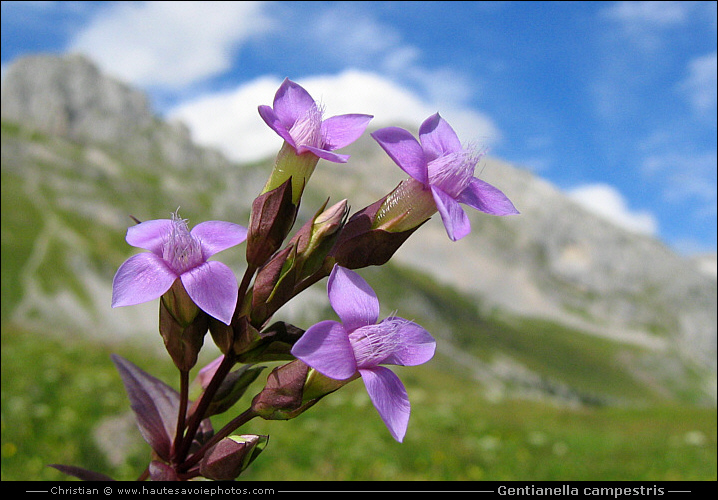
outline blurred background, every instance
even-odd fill
[[[422,324],[437,338],[437,356],[425,366],[397,369],[410,394],[412,414],[405,442],[393,441],[359,382],[351,383],[290,423],[251,421],[242,432],[271,435],[267,449],[242,477],[266,480],[716,480],[716,2],[2,2],[2,480],[64,479],[49,463],[75,464],[123,479],[135,479],[148,462],[148,447],[140,437],[109,353],[117,353],[176,388],[179,382],[157,331],[157,303],[111,309],[111,280],[118,266],[136,251],[123,240],[132,215],[141,220],[165,218],[178,207],[191,225],[207,220],[227,220],[247,226],[250,204],[264,184],[281,141],[258,116],[257,105],[269,104],[285,76],[299,83],[325,107],[325,117],[347,113],[374,114],[368,132],[388,125],[416,131],[423,120],[438,110],[468,147],[488,150],[475,175],[500,188],[522,214],[501,218],[471,212],[472,234],[451,243],[437,215],[409,239],[388,265],[359,271],[379,295],[383,318],[393,312]],[[326,200],[348,199],[354,212],[387,194],[405,176],[367,134],[342,152],[353,155],[346,166],[321,161],[303,197],[300,219],[306,219]],[[334,317],[322,281],[274,315],[303,328]],[[239,275],[244,271],[242,246],[217,255]],[[215,428],[244,409],[265,378],[262,374],[233,411],[215,421]],[[218,354],[209,337],[200,358],[207,363]]]

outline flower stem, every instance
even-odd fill
[[[138,477],[137,481],[144,481],[148,479],[149,477],[149,467],[148,465],[139,477]]]
[[[203,393],[195,410],[191,415],[187,427],[187,432],[185,435],[180,447],[176,450],[175,459],[175,463],[181,464],[186,457],[192,442],[207,409],[221,383],[235,363],[235,358],[234,354],[230,352],[225,356],[209,384]]]
[[[251,280],[254,274],[258,267],[250,265],[246,269],[239,287],[237,303],[233,319],[233,323],[240,317],[242,316],[242,312],[244,299]]]
[[[180,397],[176,433],[174,444],[174,448],[176,452],[178,446],[182,443],[186,422],[186,417],[188,402],[189,380],[189,371],[185,370],[180,370]]]
[[[175,450],[175,464],[182,464],[186,458],[193,439],[216,392],[227,375],[236,362],[236,356],[231,349],[224,357],[210,382],[202,394],[198,403],[195,407],[195,411],[191,415],[187,427],[187,432],[181,442],[181,446]],[[238,298],[237,307],[235,313],[235,318],[240,316],[241,306],[250,282],[256,270],[256,266],[248,266],[245,272],[238,291]]]
[[[188,459],[178,467],[178,472],[185,472],[188,470],[203,458],[206,452],[214,446],[220,441],[231,434],[234,431],[258,415],[252,408],[249,408],[229,422],[196,452]]]

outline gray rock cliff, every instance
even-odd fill
[[[468,209],[473,231],[462,242],[450,243],[438,215],[421,228],[419,236],[410,238],[393,259],[398,264],[421,271],[473,298],[489,312],[494,310],[527,317],[543,317],[594,335],[659,352],[672,352],[712,373],[707,391],[715,397],[717,291],[715,275],[703,273],[695,261],[679,256],[654,238],[629,232],[583,209],[556,187],[526,171],[488,157],[477,169],[477,174],[506,193],[521,212],[520,216],[492,217]],[[116,233],[127,224],[124,200],[132,196],[132,213],[150,213],[152,192],[159,188],[166,200],[202,200],[208,217],[237,221],[267,177],[266,169],[234,165],[215,151],[195,145],[183,124],[168,124],[153,114],[144,93],[100,73],[90,61],[80,56],[63,57],[44,55],[20,59],[8,69],[2,88],[2,120],[74,143],[81,152],[71,151],[65,142],[58,145],[27,142],[16,136],[3,135],[3,172],[25,177],[24,183],[39,192],[52,192],[59,206],[108,225]],[[348,167],[320,163],[302,202],[309,212],[329,196],[335,201],[347,197],[355,211],[389,192],[404,175],[367,135],[345,151],[353,156]],[[97,179],[111,179],[115,203],[97,194]],[[138,164],[151,171],[158,164],[167,171],[152,173],[152,183],[138,176]],[[49,216],[44,227],[57,228],[57,219]],[[36,205],[41,212],[51,208],[44,200]],[[65,178],[74,167],[73,178]],[[70,154],[83,158],[68,160]]]

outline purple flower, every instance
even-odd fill
[[[420,326],[410,321],[397,317],[389,317],[377,323],[379,312],[379,302],[373,290],[357,273],[337,265],[333,270],[328,281],[329,302],[342,321],[323,321],[309,328],[292,348],[292,354],[327,377],[338,380],[347,380],[359,371],[372,402],[394,438],[401,443],[406,431],[410,413],[410,406],[407,393],[399,378],[389,369],[379,365],[388,364],[412,366],[424,363],[433,357],[436,344],[432,336]]]
[[[430,190],[436,208],[439,212],[449,237],[455,241],[464,237],[470,232],[470,223],[466,214],[459,203],[465,204],[483,212],[494,215],[509,215],[518,213],[511,201],[498,189],[474,176],[474,169],[481,155],[462,147],[457,135],[448,123],[437,113],[423,121],[419,131],[420,143],[406,130],[396,127],[383,128],[371,134],[397,165],[422,186],[424,190]]]
[[[213,255],[246,240],[247,229],[239,225],[220,221],[209,221],[198,224],[190,231],[186,222],[175,213],[171,219],[150,220],[128,228],[126,240],[129,244],[150,251],[131,257],[121,265],[114,277],[112,307],[134,305],[155,299],[166,293],[179,278],[190,299],[203,311],[227,324],[231,322],[236,305],[238,290],[236,278],[231,270],[223,263],[206,260]]]
[[[331,151],[347,146],[361,136],[373,116],[360,114],[351,114],[335,116],[324,120],[322,109],[304,88],[286,78],[275,95],[273,106],[259,105],[259,112],[264,121],[295,150],[298,155],[308,152],[326,160],[339,163],[346,163],[350,156],[337,154]]]

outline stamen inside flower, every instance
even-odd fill
[[[428,166],[429,184],[436,186],[449,195],[455,198],[466,188],[473,177],[475,168],[480,155],[478,155],[469,150],[462,150],[441,156],[430,162]]]
[[[408,321],[402,318],[390,317],[378,324],[364,326],[357,329],[349,334],[349,339],[353,349],[358,368],[370,368],[378,365],[397,350],[397,348],[403,345],[401,333],[401,329]]]
[[[163,259],[177,274],[181,274],[192,268],[196,267],[204,262],[201,245],[199,240],[190,234],[187,220],[180,218],[178,212],[172,213],[172,222],[170,231],[164,241],[163,248]]]
[[[290,135],[294,140],[297,147],[302,146],[308,146],[320,148],[324,145],[324,140],[321,129],[323,114],[324,110],[316,103],[308,109],[303,116],[298,119],[293,125],[289,131]]]

